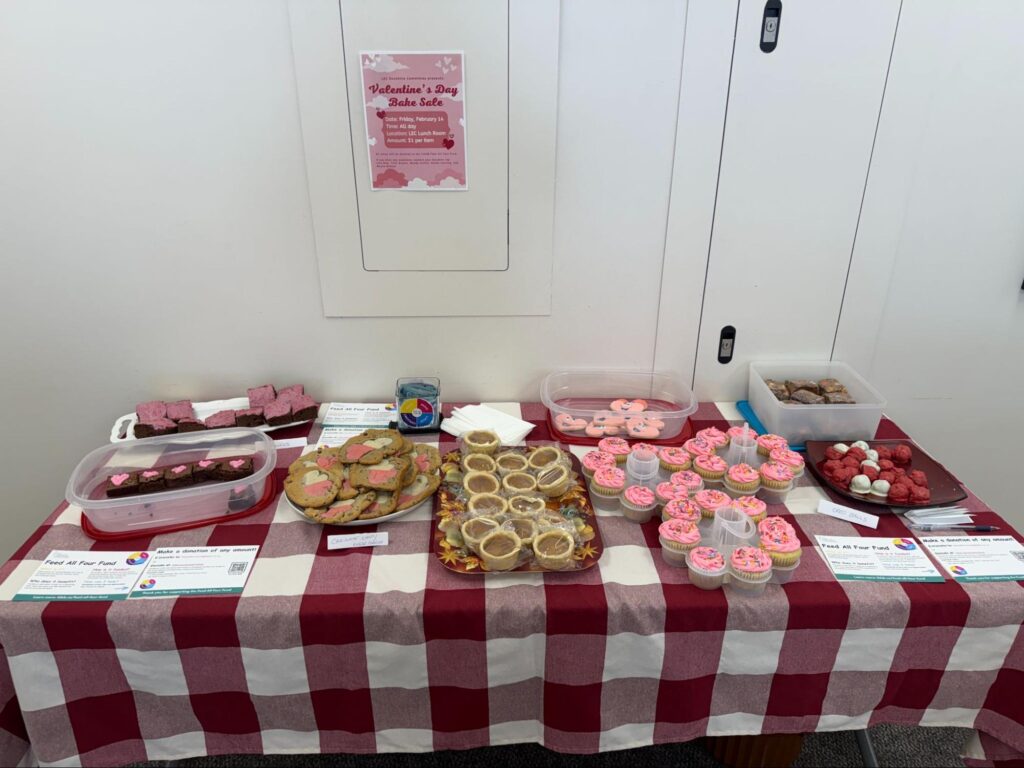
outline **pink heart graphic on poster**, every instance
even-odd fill
[[[451,139],[446,139],[442,142],[443,146],[447,149],[452,149],[454,146],[454,141]]]
[[[386,112],[383,110],[377,110],[376,114],[378,118],[382,119],[386,116]]]

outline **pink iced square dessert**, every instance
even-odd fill
[[[236,424],[236,415],[234,410],[224,410],[213,414],[205,420],[206,427],[209,429],[229,427],[234,427]]]
[[[192,403],[188,400],[183,400],[179,401],[166,403],[166,417],[175,421],[186,419],[193,419],[194,415]]]
[[[249,388],[247,392],[249,400],[249,406],[253,408],[266,405],[274,401],[277,395],[273,386],[268,384],[253,388]]]
[[[167,417],[167,407],[165,401],[149,401],[136,405],[136,412],[139,422],[151,422],[155,420]]]

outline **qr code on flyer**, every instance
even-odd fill
[[[241,575],[245,573],[247,566],[247,562],[236,562],[229,565],[229,575]]]
[[[1024,550],[1015,550],[1010,553],[1020,561],[1024,561]]]

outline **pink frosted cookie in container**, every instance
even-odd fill
[[[727,569],[725,558],[718,550],[707,546],[699,546],[687,553],[686,560],[691,583],[701,589],[710,590],[718,589],[723,585]]]
[[[678,519],[687,520],[691,522],[698,523],[702,517],[702,512],[700,508],[692,499],[686,498],[671,500],[663,507],[662,514],[662,520]]]
[[[701,430],[697,432],[696,437],[704,440],[719,449],[727,447],[730,441],[727,433],[716,427],[712,426]]]
[[[782,464],[790,468],[793,473],[794,478],[799,477],[804,474],[805,462],[804,458],[800,453],[784,448],[776,448],[771,451],[769,456],[771,461]]]
[[[765,502],[755,496],[740,496],[734,500],[732,506],[748,515],[754,523],[759,523],[765,519],[767,508]]]
[[[592,480],[594,473],[599,469],[605,467],[614,467],[616,464],[616,457],[610,453],[599,450],[592,450],[585,454],[580,461],[585,476],[588,480]]]
[[[625,518],[636,523],[644,523],[651,519],[656,506],[656,500],[654,492],[642,485],[631,485],[625,489],[620,499],[621,509]]]
[[[655,489],[655,493],[658,504],[664,505],[674,500],[685,499],[689,499],[689,491],[685,486],[679,485],[666,481],[658,484]]]
[[[619,506],[619,498],[625,487],[626,473],[617,467],[603,467],[595,471],[590,488],[591,499],[595,508],[607,511],[616,510]]]
[[[724,479],[728,466],[727,462],[721,457],[713,453],[709,455],[701,455],[694,458],[693,468],[696,473],[702,477],[705,483],[719,483]]]
[[[676,446],[662,447],[658,452],[660,468],[667,473],[673,473],[690,469],[692,460],[688,451],[681,447]]]
[[[614,456],[617,463],[621,464],[626,462],[627,457],[632,452],[629,444],[625,439],[617,437],[607,437],[602,439],[598,443],[598,449]]]
[[[659,527],[659,539],[661,544],[663,557],[666,563],[674,567],[686,567],[686,554],[700,543],[701,537],[698,527],[695,523],[685,520],[673,519],[661,523]]]
[[[772,560],[765,552],[755,547],[743,546],[736,548],[729,557],[728,570],[732,578],[730,584],[734,589],[754,594],[763,592],[766,585],[771,578],[772,572]]]
[[[731,505],[732,499],[726,494],[721,491],[712,489],[707,489],[697,493],[694,497],[694,501],[701,510],[703,518],[710,519],[714,519],[716,510]]]
[[[669,480],[672,484],[686,487],[688,492],[691,497],[693,496],[704,488],[704,482],[700,475],[695,472],[688,470],[672,473]]]
[[[724,482],[726,491],[734,496],[754,494],[760,485],[759,471],[747,464],[742,463],[731,466],[727,471]]]

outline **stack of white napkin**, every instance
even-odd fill
[[[520,444],[534,427],[532,423],[521,420],[493,407],[482,405],[468,405],[461,408],[454,408],[451,416],[442,422],[441,429],[457,438],[466,432],[479,429],[493,431],[498,435],[503,445],[513,445]]]

